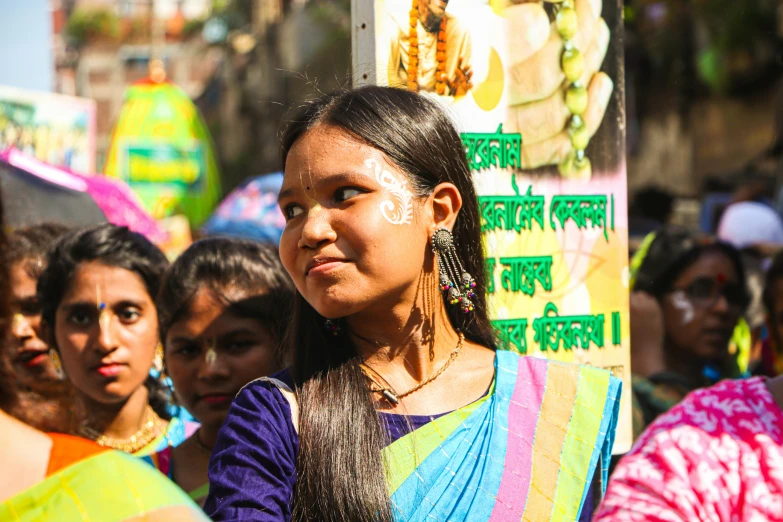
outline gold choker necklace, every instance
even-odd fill
[[[460,353],[464,340],[464,335],[459,331],[458,343],[448,359],[441,368],[427,379],[408,390],[402,393],[397,393],[386,380],[380,374],[365,363],[361,363],[360,366],[365,376],[372,384],[370,390],[374,393],[380,393],[383,398],[393,406],[397,406],[401,399],[417,391],[432,382],[445,372],[445,371]],[[382,384],[375,378],[376,376],[385,383]]]
[[[146,421],[142,427],[130,437],[126,439],[116,439],[105,435],[89,427],[86,421],[81,424],[79,431],[81,435],[94,441],[101,446],[118,450],[128,453],[135,453],[153,441],[164,429],[164,421],[156,414],[152,408],[148,405],[146,409]]]

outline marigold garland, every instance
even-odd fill
[[[419,92],[418,76],[419,54],[417,25],[419,18],[418,0],[413,0],[412,8],[410,12],[409,47],[408,69],[407,70],[408,78],[407,85],[408,89],[415,92]],[[437,65],[436,72],[436,83],[435,90],[437,94],[442,95],[446,94],[446,82],[441,79],[445,73],[446,51],[446,26],[447,22],[445,14],[441,21],[437,39],[436,56]]]

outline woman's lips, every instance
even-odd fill
[[[20,363],[29,368],[37,367],[46,363],[49,359],[48,350],[26,350],[21,352],[17,359]]]
[[[335,269],[346,263],[344,260],[330,258],[316,261],[310,265],[307,271],[306,275],[322,275]]]
[[[30,368],[44,364],[49,358],[49,346],[28,346],[21,349],[16,355],[16,361]]]
[[[102,365],[97,368],[97,372],[104,377],[114,377],[118,375],[122,370],[125,365],[116,363]]]
[[[199,397],[202,401],[210,405],[224,405],[232,402],[234,396],[230,394],[209,394]]]

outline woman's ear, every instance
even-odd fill
[[[450,183],[441,183],[434,188],[430,196],[429,201],[431,207],[433,232],[438,229],[445,228],[451,231],[453,227],[458,214],[462,206],[462,198],[460,192],[454,184]]]

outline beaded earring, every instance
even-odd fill
[[[469,313],[475,309],[472,300],[475,296],[474,290],[476,286],[474,278],[465,271],[457,255],[452,233],[444,228],[436,231],[432,236],[432,248],[436,258],[440,275],[440,289],[446,293],[446,297],[450,305],[459,305],[462,312]]]

